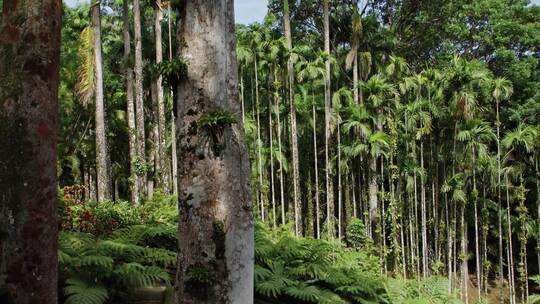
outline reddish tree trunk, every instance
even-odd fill
[[[59,61],[61,18],[61,0],[47,0],[24,2],[12,0],[3,2],[3,14],[0,26],[0,297],[0,303],[36,304],[57,302],[57,225],[56,144]]]

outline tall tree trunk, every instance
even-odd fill
[[[535,166],[536,180],[536,187],[537,203],[536,201],[537,207],[537,220],[540,220],[540,171],[538,157],[536,154],[534,157]],[[537,231],[537,250],[536,248],[537,254],[538,266],[539,272],[540,270],[540,231]]]
[[[145,139],[145,127],[144,106],[143,93],[144,89],[143,82],[142,42],[141,23],[141,19],[140,0],[133,0],[134,30],[135,52],[134,68],[135,82],[135,103],[136,115],[137,137],[137,145],[138,157],[137,162],[140,164],[146,164]],[[146,195],[147,175],[146,171],[140,173],[138,180],[140,189]]]
[[[171,180],[172,184],[173,195],[178,196],[178,158],[177,151],[176,128],[175,113],[171,110],[171,165],[172,169],[171,172],[172,176]],[[168,31],[169,53],[169,60],[172,60],[173,55],[172,38],[172,18],[171,3],[172,2],[168,1]],[[171,95],[173,100],[175,100],[174,95],[174,88],[171,88]],[[176,98],[177,103],[180,101]]]
[[[159,169],[156,173],[157,175],[158,186],[161,187],[164,193],[169,194],[170,192],[170,178],[169,174],[170,170],[169,162],[167,157],[166,148],[166,117],[165,110],[164,95],[161,75],[159,75],[155,82],[157,102],[157,124],[158,130],[157,147],[158,147],[156,156]],[[163,17],[162,6],[162,0],[156,0],[156,6],[154,12],[155,18],[155,42],[156,64],[160,64],[163,60],[162,37],[162,30],[161,25]]]
[[[123,30],[124,52],[125,75],[126,87],[127,118],[128,122],[128,138],[129,146],[130,168],[130,181],[131,201],[137,205],[139,202],[139,184],[137,181],[137,176],[135,168],[137,157],[137,144],[135,118],[135,109],[133,91],[133,70],[130,65],[131,49],[131,44],[129,26],[129,0],[123,0]]]
[[[498,213],[498,220],[499,254],[499,289],[501,290],[499,299],[502,303],[504,297],[503,292],[504,277],[503,254],[503,242],[502,219],[502,213],[503,211],[501,195],[501,158],[500,135],[500,127],[501,123],[500,120],[499,103],[497,100],[496,107],[496,121],[497,161],[497,191]]]
[[[313,138],[314,156],[315,190],[315,204],[316,212],[315,210],[316,218],[316,238],[319,239],[321,235],[320,224],[321,215],[320,214],[320,203],[319,188],[318,165],[318,157],[317,140],[317,136],[316,125],[317,127],[316,118],[316,108],[314,98],[312,98],[312,103],[313,125]]]
[[[300,198],[299,177],[299,158],[297,133],[296,108],[294,98],[294,84],[295,80],[292,56],[290,54],[287,63],[287,67],[290,109],[291,129],[291,135],[293,175],[293,188],[295,217],[295,230],[297,235],[303,235],[302,208],[302,203]],[[283,0],[283,19],[285,37],[287,42],[287,47],[290,53],[292,50],[292,38],[289,11],[289,4],[288,0]]]
[[[342,222],[343,204],[342,197],[343,193],[342,193],[341,158],[341,135],[339,121],[337,124],[337,171],[338,183],[337,187],[338,197],[338,239],[342,240]],[[338,121],[340,119],[338,116]]]
[[[273,130],[272,107],[272,101],[269,97],[268,104],[269,134],[270,154],[270,189],[271,193],[272,211],[272,218],[273,226],[275,229],[277,224],[276,215],[276,201],[275,194],[274,171],[274,165],[273,148],[274,150],[273,141]],[[276,70],[274,66],[274,77],[276,77]],[[278,99],[277,94],[273,94],[275,99]]]
[[[461,220],[460,222],[461,238],[461,285],[462,297],[465,304],[469,304],[468,291],[469,274],[468,271],[468,253],[467,246],[468,248],[467,233],[467,226],[465,222],[465,206],[462,202],[461,211]]]
[[[62,7],[60,0],[44,0],[40,1],[3,1],[2,16],[0,20],[0,33],[10,33],[0,35],[0,146],[0,226],[0,292],[3,303],[32,304],[44,304],[57,303],[57,248],[58,227],[57,222],[57,159],[56,155],[60,41]]]
[[[254,303],[254,243],[249,161],[240,114],[237,83],[237,67],[233,0],[193,0],[186,1],[180,11],[181,26],[177,36],[180,56],[188,60],[189,68],[187,77],[181,80],[177,92],[182,102],[178,107],[181,162],[179,169],[181,173],[179,205],[180,212],[179,229],[182,236],[179,240],[176,286],[176,303]],[[234,115],[238,123],[222,123],[211,127],[199,124],[202,114],[211,115],[217,111],[225,111]],[[212,283],[201,283],[192,275],[201,271],[212,274]]]
[[[259,204],[261,220],[265,222],[265,208],[263,190],[263,180],[262,157],[262,141],[261,134],[260,115],[259,92],[258,67],[256,55],[254,60],[255,80],[255,89],[256,99],[255,99],[257,127],[257,148],[258,182],[259,180],[258,190]]]
[[[160,166],[161,164],[159,153],[159,125],[158,102],[156,81],[152,81],[151,85],[151,120],[150,118],[151,123],[149,137],[149,141],[151,145],[151,149],[148,158],[149,169],[148,188],[148,198],[150,201],[153,197],[154,191],[154,187],[159,187],[160,182],[158,174],[161,170]]]
[[[331,106],[331,64],[328,58],[325,63],[325,75],[324,79],[325,85],[325,159],[326,189],[327,220],[328,233],[332,239],[334,236],[334,202],[332,182],[332,167],[330,159],[330,145],[331,133],[330,128]],[[330,39],[329,0],[323,0],[324,28],[324,51],[328,54],[330,54]]]
[[[283,226],[286,223],[285,204],[284,174],[283,161],[280,157],[279,163],[280,185],[280,193],[281,215],[281,222]],[[280,96],[277,96],[276,101],[276,108],[277,127],[278,147],[279,153],[281,157],[283,157],[282,150],[281,128],[280,109]]]
[[[97,181],[97,197],[98,201],[112,200],[112,189],[111,168],[107,137],[106,132],[107,128],[106,117],[107,117],[104,99],[103,74],[103,65],[101,39],[101,30],[100,1],[91,6],[91,18],[93,31],[94,45],[93,55],[94,53],[95,79],[95,125],[96,131],[95,135],[96,145],[96,159]]]
[[[425,180],[424,176],[421,176],[421,206],[422,210],[421,215],[422,229],[421,234],[422,232],[422,269],[423,277],[425,278],[429,275],[428,262],[428,251],[427,228],[428,230],[427,223],[427,212],[426,199]],[[420,157],[421,169],[425,175],[424,156],[424,143],[422,139],[420,142]]]
[[[482,287],[482,276],[480,256],[479,230],[478,219],[478,192],[476,182],[476,152],[473,146],[472,153],[472,158],[473,162],[472,164],[473,186],[473,192],[474,214],[475,236],[475,253],[476,271],[477,287],[477,291],[478,301],[481,297]]]
[[[507,173],[505,175],[506,199],[507,206],[506,210],[507,214],[506,213],[507,219],[507,245],[508,251],[507,249],[508,261],[508,274],[510,286],[509,285],[510,291],[510,304],[516,304],[515,289],[514,262],[513,255],[512,233],[511,214],[510,199],[509,190],[510,186]]]

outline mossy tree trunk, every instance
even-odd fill
[[[179,209],[180,214],[179,229],[178,267],[175,294],[177,303],[253,303],[254,281],[254,251],[253,220],[251,199],[250,172],[238,98],[236,53],[233,0],[193,0],[185,1],[181,7],[177,37],[179,48],[178,54],[188,62],[188,73],[180,82],[177,92],[181,102],[178,108],[179,170],[180,178]],[[214,124],[204,124],[204,118],[217,118]],[[227,121],[218,118],[217,112],[231,117]]]
[[[59,66],[61,15],[61,0],[21,1],[3,1],[2,16],[0,26],[0,146],[0,240],[0,303],[34,304],[57,303],[57,214],[56,154]]]

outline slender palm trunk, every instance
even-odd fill
[[[145,135],[145,125],[144,106],[143,93],[144,89],[143,82],[143,69],[142,46],[141,17],[140,0],[133,0],[134,30],[135,52],[134,68],[135,82],[135,105],[136,115],[137,137],[138,162],[142,164],[146,164]],[[142,171],[139,176],[139,186],[141,191],[146,195],[147,175],[146,171]]]
[[[126,91],[127,114],[128,126],[128,135],[130,164],[130,180],[131,202],[135,204],[139,204],[139,184],[137,181],[137,176],[135,168],[137,157],[137,144],[135,118],[135,109],[133,91],[133,70],[129,63],[131,55],[131,41],[129,27],[129,0],[123,0],[123,30],[124,52],[125,71]]]
[[[294,98],[294,74],[293,61],[290,55],[287,62],[287,67],[288,81],[290,110],[291,130],[291,135],[293,175],[293,192],[295,216],[295,229],[296,235],[303,236],[302,207],[302,203],[300,198],[299,173],[299,158],[297,132],[296,109]],[[289,14],[289,7],[288,0],[283,0],[283,6],[284,30],[289,52],[292,51],[292,38]]]
[[[476,272],[478,299],[482,298],[481,297],[482,289],[482,270],[480,256],[480,244],[479,235],[478,212],[478,193],[476,179],[476,152],[473,146],[472,152],[473,164],[472,163],[473,187],[474,213],[475,235],[475,248]]]
[[[178,196],[178,167],[177,142],[175,114],[171,109],[171,165],[172,169],[171,172],[172,176],[171,180],[172,184],[173,195]],[[172,2],[168,1],[168,31],[169,53],[169,60],[172,60],[173,55],[172,38],[172,18],[171,3]],[[174,88],[171,88],[171,94],[172,100],[175,100],[175,92]],[[181,101],[176,100],[177,103]]]
[[[450,211],[448,203],[448,196],[445,192],[444,196],[445,206],[445,216],[447,232],[447,250],[448,250],[447,254],[447,258],[448,270],[447,268],[448,276],[448,289],[449,293],[451,293],[453,289],[452,279],[453,277],[453,271],[452,264],[453,256],[452,254],[453,250],[452,245],[453,240],[452,236],[450,218]]]
[[[108,142],[106,133],[107,131],[107,120],[106,108],[104,98],[103,69],[103,65],[101,39],[101,27],[100,4],[96,3],[91,8],[91,15],[94,41],[94,45],[95,87],[95,117],[96,139],[96,158],[97,180],[97,197],[98,201],[112,200],[112,189],[111,168]]]
[[[316,212],[315,210],[316,218],[316,238],[319,239],[321,235],[320,234],[321,230],[320,229],[320,221],[321,217],[320,212],[319,187],[318,168],[318,158],[317,139],[317,135],[316,128],[317,124],[316,115],[316,108],[315,103],[313,98],[312,108],[313,122],[313,139],[314,155],[315,189],[315,204]]]
[[[540,172],[538,157],[537,155],[534,156],[535,166],[535,172],[537,173],[536,184],[537,192],[536,190],[537,198],[537,219],[539,219],[540,221],[540,175],[538,175]],[[537,236],[538,236],[536,241],[537,243],[537,256],[539,271],[540,269],[540,231],[537,231]]]
[[[281,125],[280,114],[281,110],[280,105],[280,96],[277,96],[276,101],[276,108],[277,112],[276,113],[277,125],[278,147],[280,157],[279,162],[280,186],[280,193],[281,215],[281,222],[283,226],[286,222],[285,201],[284,174],[283,160],[280,158],[283,157],[282,150]]]
[[[510,185],[509,184],[508,176],[509,175],[505,174],[506,199],[507,206],[506,210],[507,214],[506,213],[507,219],[507,246],[508,250],[507,252],[508,266],[509,270],[508,271],[510,287],[510,304],[516,304],[515,291],[515,284],[513,250],[511,216],[510,197],[509,193],[509,189]]]
[[[497,189],[498,211],[498,223],[499,257],[499,288],[501,291],[499,300],[503,302],[503,287],[504,282],[503,251],[503,242],[502,219],[502,213],[503,211],[501,195],[501,159],[500,136],[500,121],[499,104],[497,101],[496,108],[496,137],[497,145]]]
[[[423,277],[425,278],[429,275],[428,262],[428,257],[427,224],[427,214],[426,197],[425,182],[425,178],[421,177],[421,206],[422,210],[421,214],[422,228],[422,269]],[[422,139],[420,142],[420,160],[422,172],[425,172],[424,161],[424,144]]]
[[[270,153],[270,189],[271,193],[272,213],[273,219],[272,217],[273,226],[275,229],[277,224],[276,219],[276,201],[275,196],[274,173],[274,169],[273,146],[273,134],[272,103],[270,98],[269,100],[268,115],[269,131]],[[276,75],[274,67],[274,78]],[[273,98],[277,98],[275,93]]]
[[[468,256],[467,247],[468,247],[467,242],[467,226],[465,222],[465,207],[462,203],[461,210],[460,230],[461,234],[461,278],[462,296],[465,304],[469,304],[468,285],[469,278],[468,273],[468,259],[467,254]]]
[[[264,197],[262,190],[263,185],[262,156],[262,146],[261,133],[259,101],[259,92],[258,69],[258,65],[256,56],[254,60],[255,82],[255,92],[256,98],[255,102],[256,106],[257,133],[257,157],[259,186],[258,186],[260,210],[260,215],[263,222],[266,218],[265,214]]]
[[[330,238],[334,238],[334,202],[332,182],[332,166],[330,160],[330,127],[331,105],[331,66],[330,61],[328,58],[325,63],[325,75],[324,79],[325,85],[325,163],[326,185],[327,224],[328,231]],[[324,51],[328,54],[330,54],[330,35],[329,12],[329,0],[323,0],[324,28]]]
[[[338,239],[342,240],[342,216],[343,208],[342,195],[341,164],[341,137],[340,126],[338,122],[337,131],[337,167],[338,183],[337,187],[338,193]],[[339,117],[338,120],[339,122]]]

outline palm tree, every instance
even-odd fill
[[[496,109],[496,123],[495,121],[496,129],[497,155],[497,196],[499,208],[498,216],[499,254],[499,280],[500,288],[502,289],[504,279],[503,262],[503,244],[502,221],[502,211],[501,188],[501,158],[500,135],[501,122],[500,119],[500,103],[502,100],[506,100],[510,98],[513,92],[513,90],[511,82],[503,78],[496,78],[493,83],[494,87],[492,94],[495,101]],[[540,252],[538,255],[539,264],[540,266]],[[502,292],[501,294],[501,301],[502,299]],[[539,218],[540,216],[540,210],[539,212]]]
[[[333,220],[334,214],[334,203],[332,182],[330,174],[332,169],[330,161],[330,153],[329,149],[331,137],[330,128],[331,95],[331,77],[330,44],[330,37],[329,0],[323,0],[324,40],[324,56],[326,57],[325,64],[325,75],[324,79],[325,83],[325,157],[326,191],[327,219],[328,233],[332,239],[334,236]]]
[[[516,155],[521,155],[531,153],[534,147],[535,142],[538,136],[538,132],[534,127],[520,123],[515,129],[507,133],[501,142],[502,146],[508,151],[505,158],[509,160],[516,157]],[[521,192],[524,192],[517,196],[520,203],[519,211],[526,214],[527,211],[524,205],[525,198],[523,182],[523,170],[516,165],[513,169],[518,171]],[[526,270],[521,265],[520,276],[521,276],[520,280],[522,283],[522,291],[528,290],[528,279]],[[510,262],[512,269],[512,279],[513,277],[513,262],[511,242],[511,226],[510,219],[508,219]],[[522,246],[520,255],[522,256],[522,260],[525,259],[526,253],[526,234],[525,236],[520,237],[521,245]],[[511,287],[511,296],[515,298],[515,285]],[[507,216],[510,217],[510,206],[508,200],[508,207]],[[508,188],[508,172],[505,175],[507,186]],[[521,165],[524,166],[525,159],[520,159]],[[525,232],[525,226],[520,228]]]
[[[477,159],[486,157],[488,148],[487,145],[491,140],[495,140],[496,137],[493,131],[487,122],[477,119],[466,122],[463,127],[458,131],[457,140],[465,143],[464,152],[465,155],[470,155],[472,176],[473,180],[472,198],[474,205],[475,242],[475,249],[476,269],[478,288],[478,298],[481,298],[482,286],[483,280],[481,270],[482,269],[480,257],[480,249],[478,211],[478,193],[476,177],[476,173]]]
[[[321,220],[320,207],[319,180],[318,173],[318,159],[317,136],[317,127],[316,120],[317,122],[316,107],[317,107],[315,98],[312,92],[312,103],[313,133],[314,155],[315,188],[315,211],[316,233],[315,235],[318,240],[321,236],[321,231],[320,218]],[[323,57],[319,56],[315,61],[308,61],[302,60],[298,62],[296,68],[299,81],[309,80],[313,81],[321,76],[325,78],[325,73]],[[326,81],[322,82],[326,85]]]
[[[382,75],[374,75],[368,80],[362,83],[361,86],[366,96],[369,107],[376,114],[373,129],[377,128],[377,132],[383,133],[384,117],[385,117],[384,112],[390,101],[394,98],[397,93],[393,85],[389,84]],[[380,221],[379,216],[377,211],[379,206],[378,201],[378,192],[379,190],[377,168],[377,161],[380,155],[378,154],[372,154],[370,160],[369,204],[369,213],[371,229],[376,229],[378,224],[383,224],[383,221]],[[383,240],[379,235],[374,235],[375,240],[381,244],[383,244]],[[384,226],[380,231],[384,231]]]
[[[289,13],[289,4],[288,0],[283,0],[283,17],[284,31],[286,40],[286,44],[289,54],[287,62],[287,67],[289,96],[291,127],[291,140],[293,179],[293,192],[295,216],[295,231],[298,236],[303,235],[302,212],[302,203],[300,198],[299,177],[299,163],[298,142],[297,133],[296,110],[294,99],[294,72],[292,54],[292,41],[290,20]]]
[[[342,217],[343,213],[342,190],[342,174],[341,170],[342,166],[341,153],[341,111],[343,107],[342,103],[349,104],[353,103],[353,94],[348,88],[344,87],[335,92],[332,98],[333,110],[332,125],[337,128],[337,149],[338,147],[337,156],[337,165],[338,184],[337,188],[338,192],[338,239],[342,239],[342,227],[343,221]]]

